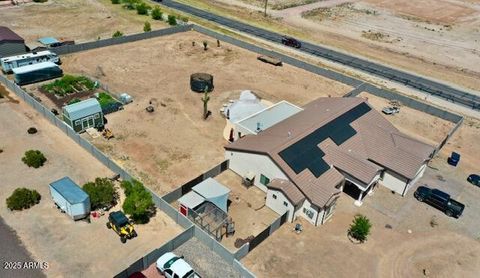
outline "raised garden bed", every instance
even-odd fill
[[[100,92],[97,98],[104,114],[107,114],[115,112],[123,108],[123,105],[106,92]]]
[[[58,79],[51,83],[43,85],[41,88],[46,92],[50,94],[53,94],[60,98],[64,97],[71,94],[94,90],[96,87],[96,83],[86,77],[82,76],[66,75],[59,79]]]

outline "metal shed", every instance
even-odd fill
[[[78,132],[82,132],[89,128],[93,127],[95,128],[102,127],[104,124],[103,113],[100,105],[97,99],[92,98],[76,103],[69,105],[63,107],[63,118],[66,123],[71,126],[74,131]]]
[[[65,177],[50,184],[50,192],[53,200],[58,207],[60,209],[68,215],[74,220],[82,219],[89,215],[91,207],[90,199],[87,193],[82,190],[79,186],[68,177]]]
[[[39,41],[39,42],[47,47],[53,47],[58,46],[62,43],[55,38],[53,37],[44,37],[37,40]]]
[[[202,182],[192,188],[193,191],[197,193],[208,201],[214,204],[225,212],[227,212],[227,203],[229,194],[231,190],[218,182],[212,178],[208,178]]]
[[[26,52],[26,47],[24,41],[24,39],[7,27],[0,26],[0,57],[10,56],[12,55],[24,53]]]

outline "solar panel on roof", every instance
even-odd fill
[[[372,109],[365,103],[361,103],[333,120],[314,131],[294,144],[283,150],[279,153],[280,157],[284,160],[295,173],[298,174],[308,168],[312,173],[317,178],[327,171],[330,167],[323,159],[324,153],[317,146],[326,139],[330,138],[335,144],[340,145],[356,134],[356,131],[349,125],[354,121],[370,111]]]

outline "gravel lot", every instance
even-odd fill
[[[235,270],[218,255],[211,250],[195,237],[193,237],[172,252],[181,257],[183,255],[185,260],[189,263],[192,268],[199,273],[201,277],[215,277],[228,278],[241,277],[240,273]],[[163,277],[157,270],[154,263],[142,273],[149,278],[158,278]]]

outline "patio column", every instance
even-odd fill
[[[361,191],[360,192],[358,198],[354,203],[354,205],[359,207],[363,204],[362,199],[362,198],[364,191],[359,190]]]
[[[373,196],[374,194],[374,187],[376,187],[377,183],[377,182],[371,185],[369,190],[367,194],[370,196]]]

